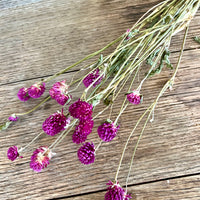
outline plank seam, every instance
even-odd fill
[[[27,81],[37,79],[43,79],[49,77],[49,76],[53,76],[53,74],[49,74],[51,75],[47,75],[39,77],[35,77],[22,80],[15,81],[7,83],[0,84],[0,87],[6,85],[8,85],[18,83]],[[196,48],[192,48],[184,49],[184,52],[195,50],[200,50],[200,46],[199,48],[194,47]],[[62,74],[74,73],[79,71],[79,69],[75,69],[77,70],[72,70],[64,73]],[[171,55],[173,53],[177,53],[181,51],[176,50],[178,51],[171,51]]]
[[[173,180],[178,179],[191,177],[200,175],[200,173],[194,173],[192,174],[182,175],[178,176],[165,178],[156,180],[149,181],[133,184],[128,185],[128,187],[138,186],[150,184],[164,181]],[[68,196],[61,197],[48,199],[49,200],[60,200],[68,198],[73,198],[77,197],[84,196],[97,193],[101,192],[105,192],[106,190],[107,189],[103,189],[101,190],[95,191],[79,194],[72,195]],[[126,186],[121,186],[124,187]]]

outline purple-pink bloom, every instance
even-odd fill
[[[87,135],[82,132],[78,129],[75,129],[75,130],[72,136],[72,140],[74,143],[79,144],[85,142],[87,138]]]
[[[130,200],[128,199],[132,198],[130,194],[126,194],[124,189],[120,186],[118,182],[115,184],[112,182],[110,181],[106,184],[110,186],[109,187],[108,186],[107,191],[105,195],[105,200]]]
[[[108,142],[112,140],[117,134],[117,132],[120,126],[117,126],[117,128],[113,122],[109,122],[107,121],[105,122],[101,125],[98,127],[97,131],[99,136],[103,141]]]
[[[16,121],[20,118],[18,117],[14,114],[12,115],[7,119],[10,121]]]
[[[127,94],[127,98],[129,102],[136,105],[141,103],[142,101],[142,94],[141,96],[139,92],[135,90],[136,91],[132,91],[132,92]]]
[[[126,36],[125,40],[129,40],[131,38],[131,34],[130,29],[127,29],[126,34],[127,32],[127,38]]]
[[[29,100],[31,98],[28,93],[28,91],[29,89],[24,87],[20,89],[19,90],[17,94],[17,95],[19,99],[19,100],[24,101],[24,102]]]
[[[93,106],[90,104],[84,101],[81,101],[79,98],[79,100],[75,102],[71,105],[70,104],[69,111],[72,117],[84,120],[88,118],[91,118],[93,111]]]
[[[51,158],[53,154],[50,149],[49,150],[47,146],[42,146],[40,147],[34,151],[31,157],[30,168],[34,169],[33,170],[37,172],[41,172],[41,170],[47,167],[49,163],[49,161]]]
[[[28,89],[28,93],[30,97],[35,98],[39,98],[45,91],[45,83],[42,83],[40,84],[37,83],[33,85]]]
[[[95,148],[93,143],[90,143],[89,142],[85,143],[82,147],[80,147],[77,153],[79,159],[81,163],[85,164],[86,165],[93,163],[95,159]]]
[[[68,90],[69,86],[65,83],[66,81],[67,80],[62,80],[64,81],[56,82],[49,91],[50,96],[54,99],[61,105],[65,105],[68,101],[70,98],[71,100],[71,95],[68,94]]]
[[[91,73],[86,76],[83,80],[83,84],[84,84],[86,88],[90,86],[94,81],[95,83],[94,82],[93,87],[97,87],[95,86],[100,84],[103,77],[104,76],[99,77],[100,75],[100,72],[98,68],[96,69]],[[99,78],[98,80],[98,76]]]
[[[85,134],[88,135],[91,133],[94,125],[94,120],[93,122],[92,118],[88,118],[84,120],[81,119],[77,127],[75,128],[78,130],[79,130]]]
[[[55,113],[49,116],[43,123],[42,127],[45,133],[51,136],[53,136],[59,133],[60,131],[65,130],[65,128],[68,122],[69,124],[70,122],[69,118],[68,120],[67,120],[64,114],[63,115],[63,111],[62,113],[56,112],[58,113]]]
[[[76,127],[74,133],[72,137],[73,142],[77,144],[85,142],[85,139],[86,141],[88,135],[92,132],[93,124],[94,126],[94,121],[90,118],[89,118],[85,120],[80,120],[79,124]]]
[[[13,161],[19,157],[19,154],[17,146],[13,146],[9,148],[7,152],[7,156],[9,160]]]

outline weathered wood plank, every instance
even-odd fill
[[[105,183],[110,179],[114,179],[115,173],[123,146],[134,124],[144,109],[152,100],[166,81],[170,73],[166,71],[150,80],[144,87],[142,91],[144,95],[144,103],[136,107],[130,106],[120,120],[121,127],[117,138],[110,143],[104,143],[97,153],[96,162],[89,166],[82,166],[75,155],[79,146],[75,145],[71,142],[71,132],[56,150],[57,156],[53,158],[49,167],[39,174],[32,172],[29,168],[29,160],[32,150],[41,145],[48,145],[52,143],[54,138],[43,135],[32,147],[29,151],[24,153],[24,158],[12,163],[6,158],[6,154],[7,148],[11,145],[25,145],[35,135],[41,131],[41,125],[44,119],[59,108],[54,101],[50,101],[34,113],[26,117],[22,117],[18,122],[5,132],[1,132],[0,137],[0,199],[46,199],[71,196],[105,189]],[[184,52],[183,58],[173,91],[167,92],[161,100],[155,112],[155,122],[148,125],[136,155],[132,173],[129,184],[135,184],[191,174],[198,173],[200,169],[199,162],[200,157],[199,150],[200,141],[199,132],[200,121],[199,112],[195,112],[200,109],[199,98],[200,89],[199,85],[200,75],[200,70],[198,62],[198,57],[200,50],[192,50]],[[6,114],[30,109],[35,102],[31,100],[28,104],[19,102],[16,96],[18,88],[23,86],[32,84],[34,80],[24,82],[16,83],[0,86],[0,101],[1,119],[9,116]],[[139,132],[136,132],[133,137],[121,169],[119,176],[120,183],[124,185],[131,153]],[[88,141],[94,141],[95,145],[99,142],[95,129],[107,117],[108,113],[104,113],[101,117],[95,120],[95,128]],[[81,88],[76,92],[72,93],[74,99],[78,99],[83,88]],[[172,61],[174,64],[178,54],[172,54]],[[67,74],[62,76],[69,80],[72,74]],[[120,100],[114,109],[118,112],[120,105]],[[162,187],[159,191],[162,193]],[[135,192],[134,188],[131,192]]]
[[[126,29],[131,27],[134,22],[147,10],[157,3],[155,0],[133,1],[129,0],[123,1],[116,0],[112,1],[84,1],[86,0],[75,1],[71,0],[67,1],[63,0],[58,1],[54,0],[39,1],[35,0],[17,1],[7,1],[4,0],[0,2],[0,67],[1,71],[0,76],[0,84],[3,84],[51,75],[61,69],[72,64],[76,61],[93,52],[103,47],[109,42],[113,40],[123,33]],[[192,37],[196,35],[200,35],[200,17],[198,13],[191,25],[186,48],[188,49],[200,47],[193,41]],[[180,33],[173,41],[171,50],[175,51],[179,49],[180,41],[183,33]]]
[[[134,200],[179,200],[177,199],[186,200],[195,200],[200,199],[200,175],[196,175],[198,176],[194,176],[183,178],[174,179],[170,180],[160,181],[154,183],[150,183],[142,185],[132,186],[127,189],[133,191],[133,196],[132,194]],[[104,198],[105,192],[99,192],[97,193],[69,198],[65,198],[67,199],[80,200],[91,200],[89,199],[101,200]]]

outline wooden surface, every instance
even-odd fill
[[[24,103],[20,102],[16,96],[18,89],[24,86],[29,86],[37,81],[50,75],[101,48],[127,30],[146,11],[160,1],[154,0],[109,0],[94,0],[90,1],[82,0],[75,1],[71,0],[0,0],[0,118],[2,122],[9,114],[22,112],[30,109],[45,97]],[[151,124],[149,123],[137,151],[129,183],[128,191],[133,194],[133,199],[166,200],[200,199],[200,117],[200,68],[199,63],[200,45],[193,41],[194,36],[200,35],[200,11],[191,24],[185,49],[180,68],[178,72],[173,90],[167,91],[161,99],[155,112],[155,121]],[[121,127],[118,136],[110,143],[103,143],[98,151],[95,163],[88,166],[83,166],[76,157],[76,153],[79,146],[72,143],[71,138],[72,132],[56,149],[57,155],[53,158],[48,168],[40,173],[34,173],[29,167],[29,160],[32,151],[40,145],[50,145],[55,138],[43,135],[24,154],[24,158],[11,162],[6,157],[7,148],[12,145],[24,146],[36,135],[41,131],[41,125],[45,118],[60,108],[53,100],[49,101],[34,113],[23,117],[6,131],[0,133],[0,199],[28,199],[35,200],[54,199],[97,200],[104,199],[107,180],[113,180],[122,150],[126,140],[136,121],[168,79],[171,73],[167,70],[147,81],[143,91],[145,102],[137,107],[130,106],[120,120]],[[139,132],[136,132],[129,147],[119,175],[120,185],[125,185],[131,153]],[[172,63],[176,63],[183,33],[183,31],[173,38],[171,59]],[[96,129],[101,122],[108,116],[106,111],[100,118],[96,119],[93,133],[88,138],[97,145],[99,140],[97,136]],[[63,75],[55,80],[70,79],[80,66]],[[74,99],[78,99],[82,91],[83,87],[76,92],[72,93]],[[53,83],[53,81],[48,84],[44,97],[48,95],[48,91]],[[120,102],[114,108],[116,114],[119,110]]]

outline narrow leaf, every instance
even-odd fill
[[[196,42],[200,44],[200,37],[197,36],[193,38]]]
[[[0,131],[5,130],[7,129],[12,122],[13,121],[9,121],[5,122],[5,123],[0,125]]]

